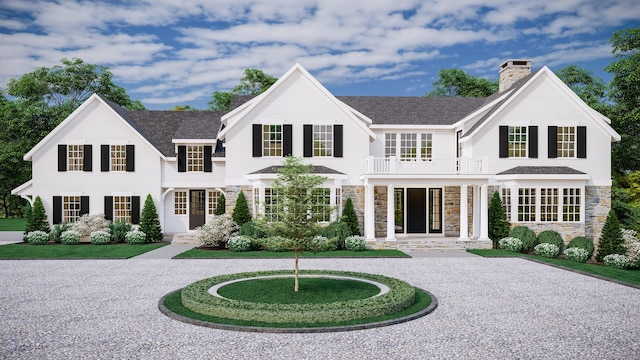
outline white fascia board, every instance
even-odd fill
[[[273,180],[278,179],[278,174],[272,173],[263,173],[259,174],[249,174],[245,176],[249,180]],[[328,178],[326,180],[348,180],[348,176],[345,174],[311,174],[313,175],[317,175]]]
[[[530,180],[537,180],[560,181],[567,181],[576,180],[587,181],[592,178],[587,174],[507,174],[505,175],[496,175],[495,178],[496,181],[507,181]]]
[[[400,125],[393,124],[391,125],[371,125],[371,130],[451,130],[455,127],[451,125]]]
[[[215,144],[217,140],[218,139],[172,139],[172,143],[177,144]]]
[[[33,180],[32,179],[15,188],[11,190],[11,194],[14,195],[21,195],[31,188],[33,184]],[[28,195],[30,194],[25,194]]]

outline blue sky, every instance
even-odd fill
[[[439,70],[445,68],[460,68],[475,76],[497,78],[499,64],[509,58],[525,58],[533,60],[534,70],[544,65],[554,70],[573,64],[585,67],[608,82],[611,77],[602,69],[613,61],[609,39],[613,31],[640,26],[640,3],[636,0],[556,0],[552,1],[478,0],[307,0],[179,0],[80,1],[70,0],[46,1],[0,0],[0,87],[5,88],[8,81],[41,66],[51,67],[59,63],[60,58],[80,57],[86,62],[108,66],[113,73],[115,83],[124,87],[132,98],[141,100],[148,109],[166,109],[185,104],[204,109],[214,90],[228,90],[238,84],[245,68],[258,68],[278,78],[296,63],[300,63],[335,95],[421,96],[430,90]]]

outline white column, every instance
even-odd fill
[[[481,222],[480,213],[480,186],[475,185],[477,186],[473,186],[473,224],[472,239],[478,239],[480,235]]]
[[[365,236],[366,240],[371,241],[375,241],[375,218],[374,189],[373,185],[367,183],[365,186],[365,209],[364,228]]]
[[[394,185],[390,183],[387,187],[387,234],[386,241],[396,241],[395,234],[395,206]]]
[[[488,185],[486,184],[481,185],[480,198],[480,217],[481,223],[480,236],[479,240],[489,240],[488,231]]]
[[[463,183],[460,188],[460,235],[459,240],[469,240],[468,233],[468,189],[467,191],[468,185]]]

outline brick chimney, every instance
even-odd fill
[[[501,93],[504,91],[509,89],[514,83],[530,74],[531,74],[531,60],[525,59],[509,59],[500,65],[499,72],[499,92]]]

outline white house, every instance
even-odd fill
[[[526,225],[538,232],[549,228],[562,233],[566,241],[578,235],[598,239],[610,205],[610,145],[621,138],[610,126],[610,120],[588,106],[545,66],[532,74],[530,60],[508,60],[500,66],[500,92],[486,98],[393,97],[335,97],[298,63],[264,93],[252,98],[234,97],[231,112],[225,113],[206,111],[128,111],[94,94],[23,157],[33,163],[33,179],[12,191],[32,201],[39,194],[51,222],[73,221],[83,213],[104,213],[108,219],[138,222],[141,196],[153,195],[165,234],[188,234],[214,213],[220,194],[225,194],[228,214],[232,211],[239,192],[243,190],[255,214],[274,217],[273,206],[278,200],[271,187],[285,155],[296,155],[313,165],[313,172],[328,178],[317,194],[327,205],[325,221],[335,220],[345,199],[352,198],[366,238],[380,246],[392,246],[400,238],[451,238],[470,247],[488,247],[488,201],[494,191],[500,191],[511,225]]]

